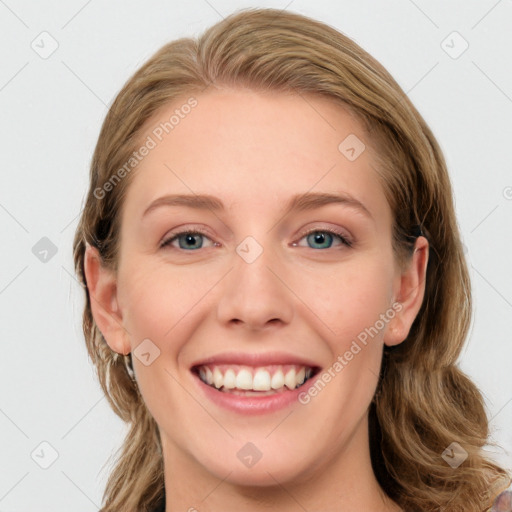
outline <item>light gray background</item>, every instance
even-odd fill
[[[475,320],[460,365],[484,391],[490,416],[493,439],[504,447],[494,457],[512,469],[512,258],[512,161],[510,155],[512,136],[512,0],[453,1],[399,0],[377,1],[343,0],[240,2],[229,0],[193,0],[189,2],[75,0],[67,2],[0,0],[0,135],[1,147],[0,229],[2,240],[0,275],[1,346],[0,373],[0,512],[39,511],[95,511],[99,508],[108,470],[101,467],[120,445],[126,429],[104,400],[87,355],[81,330],[82,290],[74,278],[71,250],[72,239],[87,185],[88,168],[101,124],[111,102],[127,78],[163,44],[180,36],[194,36],[240,7],[267,6],[294,11],[325,21],[349,36],[382,62],[405,90],[433,130],[445,152],[455,192],[458,217],[469,260],[475,300]],[[42,237],[48,237],[58,250],[43,263],[31,250]],[[456,59],[464,42],[451,33],[457,30],[470,47]],[[53,37],[59,48],[45,59],[38,54],[50,51]],[[39,466],[51,463],[54,449],[59,456],[47,470]],[[45,30],[52,36],[39,36]]]

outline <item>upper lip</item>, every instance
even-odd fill
[[[197,361],[192,364],[191,368],[208,365],[233,364],[260,367],[271,365],[297,365],[314,368],[318,368],[320,366],[309,359],[299,356],[283,352],[250,353],[232,352],[223,352]]]

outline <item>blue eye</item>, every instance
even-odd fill
[[[202,248],[202,241],[200,242],[197,241],[199,237],[209,239],[205,234],[199,231],[183,231],[175,234],[170,238],[161,243],[161,248],[169,246],[176,240],[178,240],[180,249],[189,250],[199,249]]]
[[[161,243],[160,247],[163,248],[171,245],[176,248],[186,250],[186,251],[199,249],[203,248],[203,239],[212,241],[206,234],[199,230],[189,230],[176,233],[166,240]],[[327,249],[331,248],[334,240],[338,239],[339,245],[343,245],[347,247],[352,247],[352,243],[340,233],[334,230],[324,229],[315,229],[307,232],[299,239],[301,240],[306,238],[309,244],[320,244],[320,247],[309,247],[315,249]],[[178,240],[178,248],[172,243]],[[292,246],[303,246],[295,242]],[[213,245],[219,245],[213,242]]]
[[[306,233],[301,239],[307,238],[308,243],[315,244],[319,244],[323,247],[313,247],[311,248],[329,249],[332,245],[333,239],[337,238],[341,244],[351,248],[352,243],[345,238],[342,234],[333,230],[325,229],[320,230],[316,229]]]

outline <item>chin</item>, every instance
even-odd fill
[[[217,478],[233,485],[244,487],[274,487],[285,484],[286,482],[295,481],[306,479],[307,467],[303,458],[299,460],[294,456],[290,456],[289,458],[283,457],[279,450],[275,450],[265,459],[264,455],[256,462],[251,466],[247,466],[237,458],[224,461],[228,463],[223,464],[218,461],[205,461],[203,467]]]

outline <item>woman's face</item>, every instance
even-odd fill
[[[369,142],[359,123],[340,106],[322,97],[264,94],[239,89],[210,91],[195,96],[197,105],[180,110],[188,98],[163,108],[147,124],[141,142],[155,142],[137,166],[123,206],[119,261],[114,302],[122,329],[103,334],[116,352],[132,353],[137,382],[146,403],[160,428],[164,452],[178,466],[240,484],[269,485],[293,479],[304,479],[349,457],[368,462],[367,411],[377,385],[384,342],[393,345],[404,340],[415,313],[404,293],[404,279],[392,252],[392,215],[371,160]],[[181,112],[177,123],[162,129],[177,109]],[[296,389],[292,389],[311,373],[312,377]],[[200,378],[213,380],[210,386]]]

